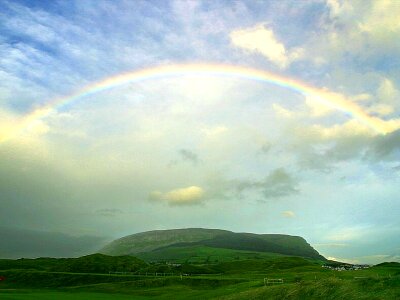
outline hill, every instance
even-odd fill
[[[135,257],[129,256],[109,256],[97,253],[77,258],[45,258],[27,259],[23,258],[15,260],[9,259],[0,259],[0,270],[7,270],[11,269],[18,270],[34,270],[54,272],[65,272],[88,273],[107,273],[110,271],[116,271],[133,272],[147,267],[147,264],[143,261]]]
[[[210,239],[215,237],[224,233],[228,233],[229,231],[214,229],[189,228],[191,229],[157,230],[139,233],[123,237],[113,241],[99,251],[101,253],[109,255],[134,255],[143,252],[148,252],[163,247],[178,243],[193,242]]]
[[[238,251],[249,251],[252,253],[271,253],[285,255],[297,256],[321,260],[326,260],[319,253],[306,242],[302,237],[278,234],[235,233],[230,231],[215,229],[191,228],[187,229],[159,230],[140,233],[127,236],[116,240],[105,246],[99,253],[110,255],[136,255],[144,259],[149,260],[154,259],[159,260],[163,253],[167,253],[171,258],[171,252],[179,252],[180,258],[184,258],[183,253],[191,253],[193,256],[193,249],[228,249]],[[191,248],[191,252],[186,250]]]
[[[385,262],[378,264],[373,267],[377,267],[394,268],[398,268],[400,271],[400,263],[398,262]]]

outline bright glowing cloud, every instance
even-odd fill
[[[294,212],[292,211],[284,211],[282,212],[282,216],[283,216],[287,218],[294,218],[296,216]]]
[[[340,258],[329,256],[328,256],[327,259],[330,260],[334,261],[347,263],[350,264],[358,264],[362,263],[359,261],[361,260],[355,259]]]
[[[42,135],[48,132],[50,128],[49,127],[44,121],[40,120],[37,120],[31,123],[30,123],[26,129],[27,132],[36,135]]]
[[[307,96],[305,101],[306,105],[310,108],[312,116],[317,117],[326,116],[326,115],[335,111],[333,108],[322,104],[321,103],[318,99],[315,99],[311,96]]]
[[[209,127],[205,127],[200,130],[204,133],[204,135],[207,137],[217,137],[229,130],[228,129],[226,126],[222,125],[216,125],[218,126]]]
[[[201,187],[195,186],[191,186],[189,187],[176,189],[163,193],[158,191],[154,191],[149,194],[149,199],[157,201],[166,201],[170,205],[176,205],[178,206],[183,205],[187,205],[200,204],[204,198],[204,191]]]
[[[277,115],[283,118],[291,118],[296,115],[296,112],[290,110],[277,103],[273,103],[273,105],[272,106]]]

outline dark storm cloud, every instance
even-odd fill
[[[174,159],[170,161],[169,160],[168,167],[173,167],[181,163],[187,162],[188,163],[192,163],[190,164],[197,165],[200,161],[200,160],[197,154],[194,152],[190,150],[182,148],[183,149],[179,149],[178,152],[179,157],[178,159]]]
[[[272,147],[273,146],[269,143],[264,143],[266,144],[262,145],[259,152],[261,153],[259,154],[263,154],[265,155],[269,153]]]
[[[400,130],[384,135],[369,136],[367,135],[359,135],[341,136],[330,139],[315,139],[307,140],[307,143],[303,141],[295,141],[290,147],[296,150],[296,160],[301,169],[309,169],[319,171],[326,173],[332,171],[338,162],[357,160],[373,164],[381,162],[396,161],[400,161]]]
[[[54,232],[38,231],[16,228],[0,227],[0,258],[17,258],[24,257],[28,258],[41,257],[75,257],[93,253],[106,244],[107,240],[104,238],[93,236],[75,236]]]
[[[386,135],[380,136],[373,141],[369,150],[368,153],[373,155],[375,159],[380,160],[400,160],[400,130],[398,130]]]
[[[263,194],[265,198],[282,197],[298,193],[299,191],[297,188],[298,182],[287,172],[282,168],[275,170],[268,175],[265,180],[262,184],[262,188]]]
[[[286,170],[282,168],[278,168],[271,172],[265,179],[257,181],[258,180],[250,181],[236,181],[234,185],[236,190],[240,193],[250,190],[258,191],[262,194],[264,198],[279,198],[299,193],[297,180],[290,175]]]
[[[193,164],[197,164],[199,161],[198,155],[195,153],[187,149],[180,149],[179,152],[180,157],[185,161],[192,162]]]
[[[3,146],[0,150],[0,187],[1,195],[0,226],[19,227],[23,227],[48,222],[45,226],[58,222],[69,212],[67,207],[60,208],[61,200],[68,201],[73,195],[72,183],[69,178],[58,171],[56,166],[54,166],[49,162],[44,162],[32,151],[18,147],[7,147]]]

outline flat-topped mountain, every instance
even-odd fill
[[[281,255],[297,256],[321,260],[325,260],[303,237],[278,234],[237,233],[225,230],[215,229],[189,228],[187,229],[157,230],[139,233],[123,237],[113,241],[100,250],[101,253],[111,255],[133,255],[149,259],[153,257],[161,258],[164,254],[173,252],[192,251],[208,249],[227,249],[241,252],[245,251],[255,253],[271,253]]]

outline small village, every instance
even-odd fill
[[[347,271],[358,270],[367,269],[371,267],[370,265],[366,264],[343,264],[339,265],[324,265],[321,267],[326,268],[331,270],[342,271]]]

